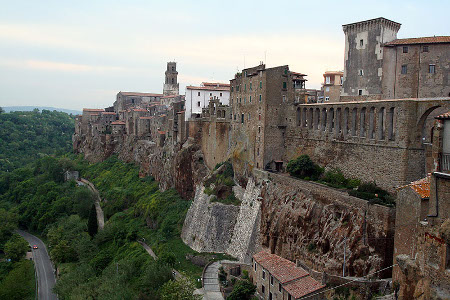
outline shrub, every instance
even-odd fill
[[[288,173],[292,176],[300,178],[310,177],[313,180],[317,180],[322,173],[323,173],[323,169],[312,161],[308,155],[302,155],[297,158],[288,162],[287,169]]]

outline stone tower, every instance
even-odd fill
[[[179,95],[179,84],[177,81],[177,77],[178,73],[176,69],[176,62],[168,62],[167,65],[167,69],[165,73],[165,81],[163,89],[163,92],[164,96]]]
[[[401,24],[389,20],[384,18],[379,18],[350,24],[343,25],[343,30],[345,34],[345,52],[343,86],[342,85],[341,96],[365,96],[376,99],[378,95],[381,98],[382,90],[383,44],[395,40]]]

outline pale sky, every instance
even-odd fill
[[[328,70],[343,70],[344,48],[344,36],[341,25],[379,17],[384,17],[402,24],[398,38],[440,35],[450,35],[450,25],[449,21],[450,1],[241,1],[105,1],[62,1],[0,0],[0,106],[37,105],[80,110],[84,107],[100,108],[112,105],[118,91],[128,91],[162,93],[166,62],[176,60],[179,74],[180,93],[184,94],[186,85],[198,85],[203,81],[215,81],[228,82],[238,70],[256,65],[265,60],[267,68],[288,64],[291,70],[307,74],[307,88],[319,88],[323,78],[322,74]]]

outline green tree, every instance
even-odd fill
[[[5,242],[11,237],[13,230],[17,228],[18,217],[17,214],[4,210],[6,209],[0,208],[0,250],[3,249],[3,243]]]
[[[5,245],[4,249],[4,253],[5,251],[7,257],[11,259],[13,261],[18,261],[22,259],[24,257],[28,250],[29,246],[28,242],[19,235],[18,234],[14,234]]]
[[[167,282],[161,287],[160,291],[160,295],[162,300],[199,300],[203,297],[200,295],[192,295],[195,290],[195,284],[190,278],[184,277],[178,280],[171,280]]]
[[[5,111],[1,106],[0,109],[0,114],[4,113]]]
[[[235,284],[232,292],[227,298],[227,300],[246,300],[251,299],[252,295],[254,294],[256,290],[256,286],[249,281],[247,280],[240,280]]]
[[[289,161],[287,166],[287,170],[291,176],[302,178],[309,177],[317,179],[323,172],[323,169],[322,169],[312,161],[308,155],[301,155],[296,159]]]
[[[97,234],[98,230],[98,226],[96,209],[95,204],[92,204],[91,207],[89,214],[88,223],[88,232],[91,237],[95,236]]]
[[[34,299],[34,288],[35,284],[34,279],[34,270],[33,263],[27,259],[22,261],[14,264],[14,268],[8,274],[0,284],[0,299],[19,300]]]

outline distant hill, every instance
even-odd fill
[[[61,108],[48,107],[36,106],[8,106],[6,107],[1,107],[6,111],[4,112],[19,111],[32,111],[36,108],[40,110],[40,111],[45,110],[55,111],[54,110],[61,112],[64,112],[70,114],[76,115],[81,114],[81,111],[67,109]]]

